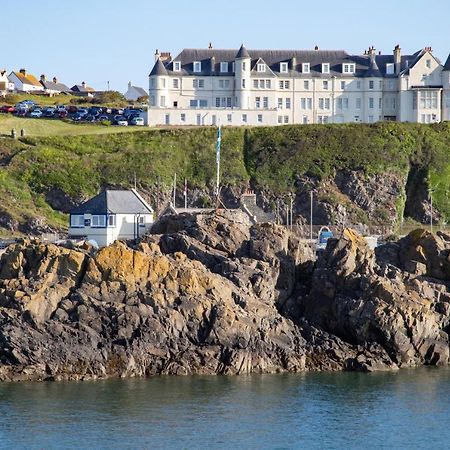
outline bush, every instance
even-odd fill
[[[106,126],[111,126],[111,121],[107,120],[102,120],[100,123],[101,125]]]

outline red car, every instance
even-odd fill
[[[74,106],[75,105],[70,105],[69,107],[68,105],[67,111],[68,109],[68,113],[74,113],[78,112],[78,107]]]
[[[0,107],[0,112],[3,113],[12,113],[14,112],[14,108],[13,106],[5,105]]]
[[[58,111],[58,117],[62,119],[67,117],[68,115],[68,111],[66,110],[62,110]]]

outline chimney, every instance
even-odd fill
[[[370,46],[372,47],[369,47],[368,54],[370,57],[370,58],[372,62],[375,58],[375,54],[376,52],[374,46]]]
[[[130,89],[132,85],[130,80],[128,83],[128,89]]]
[[[397,44],[394,49],[393,52],[395,68],[395,73],[397,76],[400,72],[401,68],[401,49],[399,45]]]
[[[292,56],[291,61],[291,70],[296,70],[297,64],[297,60],[295,56]]]
[[[26,69],[22,68],[22,70],[21,68],[19,72],[23,75],[26,76]]]
[[[155,62],[159,59],[160,55],[160,53],[158,49],[156,49],[154,56]]]
[[[215,58],[213,55],[210,59],[210,63],[211,73],[214,73],[215,71]]]
[[[86,88],[86,83],[83,81],[81,84],[81,85],[83,89]]]
[[[42,74],[40,77],[40,81],[45,82],[46,82],[46,78],[45,74]]]
[[[164,62],[170,62],[172,60],[170,52],[161,52],[160,57],[161,61]]]
[[[57,77],[53,77],[53,83],[57,84],[58,82],[58,81]]]
[[[431,52],[430,53],[432,52],[432,48],[430,45],[429,47],[425,47],[425,49],[423,49],[427,52]]]

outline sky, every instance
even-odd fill
[[[171,52],[174,57],[184,48],[206,48],[211,41],[214,48],[238,48],[243,42],[248,49],[312,49],[316,44],[322,49],[342,49],[352,54],[361,54],[371,45],[383,53],[390,53],[397,43],[404,53],[411,53],[430,45],[435,55],[444,63],[450,51],[450,30],[447,23],[450,16],[450,0],[347,0],[343,1],[333,0],[277,0],[168,0],[164,1],[144,0],[28,0],[14,1],[0,0],[0,18],[3,40],[0,52],[0,68],[5,68],[8,72],[22,68],[38,77],[44,73],[49,79],[55,76],[70,87],[83,81],[98,90],[112,89],[125,92],[129,81],[148,90],[148,75],[154,63],[154,49]]]

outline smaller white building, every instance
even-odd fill
[[[129,101],[135,101],[140,98],[143,97],[148,97],[148,93],[142,87],[134,86],[129,81],[128,86],[128,90],[125,92],[124,97]]]
[[[41,91],[43,90],[42,86],[37,79],[33,75],[28,73],[25,69],[20,69],[20,72],[11,72],[8,78],[11,83],[13,83],[15,87],[15,91],[24,92],[28,92]]]
[[[0,96],[5,96],[5,95],[14,91],[14,83],[10,82],[8,78],[7,73],[5,69],[0,69]]]
[[[130,190],[106,190],[70,211],[69,238],[84,238],[95,242],[101,247],[109,245],[116,240],[122,240],[137,239],[148,231],[152,225],[154,218],[154,213],[151,207],[139,194],[135,189]]]

